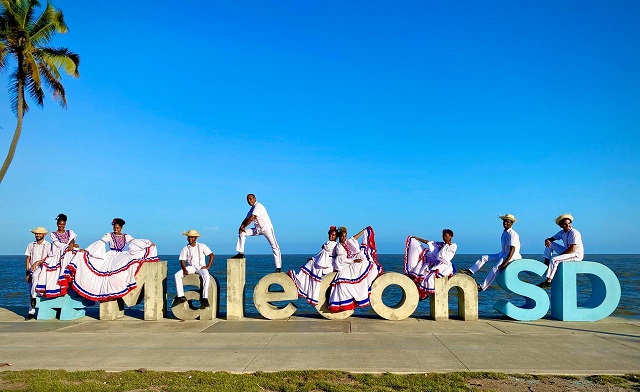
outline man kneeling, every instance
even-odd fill
[[[189,243],[182,250],[179,257],[181,264],[181,270],[174,274],[177,292],[177,296],[174,298],[172,307],[187,301],[184,295],[183,282],[183,277],[191,273],[197,273],[202,279],[202,296],[200,309],[210,306],[208,299],[208,291],[210,280],[209,269],[214,261],[214,255],[207,245],[197,242],[197,238],[201,235],[198,231],[192,229],[187,232],[181,233],[187,237]],[[208,263],[205,265],[205,259],[208,255]]]

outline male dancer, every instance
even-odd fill
[[[477,285],[480,292],[486,290],[491,284],[499,272],[504,270],[512,261],[523,258],[520,254],[520,246],[519,235],[512,228],[513,224],[517,221],[514,215],[510,214],[506,214],[498,217],[502,220],[504,230],[501,236],[501,252],[494,254],[484,255],[472,266],[468,269],[461,270],[461,272],[470,276],[476,273],[487,261],[496,262],[482,284]]]
[[[248,194],[246,198],[248,203],[251,207],[245,218],[240,225],[238,232],[239,234],[236,249],[239,253],[231,258],[244,258],[244,253],[245,241],[247,236],[254,236],[263,235],[267,240],[271,246],[274,258],[275,266],[275,273],[281,272],[282,263],[281,260],[281,252],[276,239],[274,229],[266,209],[262,204],[258,202],[254,194]],[[254,227],[248,228],[246,227],[254,221]]]
[[[539,284],[538,287],[547,288],[551,287],[551,282],[557,270],[559,263],[566,261],[579,261],[583,260],[584,254],[584,249],[580,232],[572,227],[573,216],[570,214],[562,214],[555,219],[556,224],[561,227],[561,230],[553,236],[545,239],[544,262],[548,266],[547,275],[547,279]],[[564,246],[553,242],[562,239]]]
[[[35,241],[28,244],[25,252],[26,260],[26,282],[30,284],[30,302],[27,320],[36,318],[35,314],[36,298],[36,286],[42,269],[41,267],[46,257],[51,250],[51,244],[43,238],[49,232],[43,227],[38,227],[31,230],[35,237]]]
[[[183,277],[191,273],[197,273],[201,277],[203,282],[202,293],[202,297],[200,310],[210,306],[208,299],[208,292],[210,281],[210,276],[209,271],[214,259],[214,255],[208,246],[202,243],[198,243],[197,240],[200,234],[197,230],[192,229],[186,232],[181,233],[187,237],[188,243],[182,250],[179,257],[181,265],[181,269],[174,275],[177,291],[177,295],[173,302],[172,306],[188,301],[184,295],[183,282]],[[208,257],[208,263],[205,263],[205,257]]]

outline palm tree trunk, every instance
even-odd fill
[[[21,80],[18,82],[18,86],[17,119],[17,124],[15,129],[13,138],[11,143],[9,149],[7,156],[0,170],[0,183],[2,182],[7,171],[9,167],[12,162],[19,139],[21,134],[24,112],[24,108],[23,104],[24,100],[24,86]]]

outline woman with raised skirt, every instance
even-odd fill
[[[457,245],[452,243],[453,231],[449,229],[444,229],[442,233],[443,242],[432,241],[413,236],[408,237],[405,244],[405,274],[414,280],[417,286],[421,300],[425,299],[431,294],[435,292],[435,278],[449,277],[453,275],[455,270],[452,260],[457,250]]]
[[[42,264],[42,272],[40,273],[36,287],[36,292],[41,296],[48,298],[53,298],[67,294],[67,285],[59,286],[59,279],[65,270],[67,266],[76,255],[79,249],[79,245],[75,243],[77,236],[73,230],[67,230],[66,225],[68,218],[65,214],[61,213],[56,218],[57,230],[50,232],[51,247],[45,260]]]
[[[335,226],[331,226],[328,232],[328,241],[323,244],[320,251],[314,256],[308,259],[307,263],[301,267],[301,269],[297,274],[292,270],[288,271],[288,274],[297,286],[298,293],[299,297],[304,298],[310,304],[314,306],[318,304],[319,289],[322,278],[327,274],[333,271],[333,265],[335,257],[336,240],[337,236],[337,230]]]
[[[88,246],[82,253],[83,257],[76,257],[68,266],[63,278],[72,285],[73,289],[80,295],[88,299],[101,302],[122,297],[137,287],[135,276],[143,263],[158,261],[156,245],[149,240],[136,239],[129,235],[121,232],[125,222],[122,218],[116,218],[112,221],[113,231],[104,235],[101,239]],[[107,251],[105,246],[110,247]]]
[[[328,309],[332,312],[337,312],[347,310],[352,310],[357,307],[365,307],[370,305],[369,297],[371,292],[371,286],[376,278],[383,273],[383,268],[378,263],[374,230],[369,226],[361,231],[353,237],[347,238],[347,228],[341,228],[339,232],[340,243],[336,246],[336,253],[334,269],[338,272],[331,285],[331,290]],[[362,243],[358,244],[358,238],[363,236]]]

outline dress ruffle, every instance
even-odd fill
[[[357,307],[365,307],[370,305],[369,299],[373,282],[376,278],[384,272],[382,267],[378,262],[375,241],[375,233],[370,226],[365,231],[363,240],[358,249],[356,239],[350,238],[345,246],[340,244],[336,247],[336,263],[340,268],[331,285],[331,292],[328,309],[332,312],[336,312],[353,309]],[[361,258],[361,262],[354,261]]]

